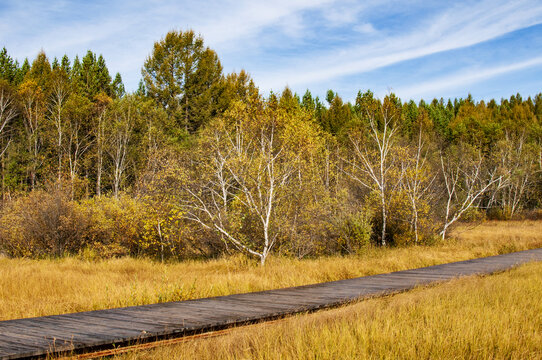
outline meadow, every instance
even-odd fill
[[[187,341],[176,345],[160,347],[149,351],[138,351],[114,357],[119,360],[152,359],[540,359],[542,355],[542,271],[542,263],[531,263],[503,273],[482,277],[468,277],[426,288],[419,288],[412,291],[382,298],[371,299],[336,309],[309,314],[302,314],[271,324],[261,324],[233,330],[226,335],[219,337]]]
[[[240,256],[236,256],[213,260],[162,263],[146,259],[125,258],[102,260],[88,260],[83,257],[71,257],[47,260],[16,259],[6,258],[0,259],[0,320],[57,314],[170,301],[174,301],[255,291],[314,283],[394,271],[505,253],[533,248],[542,247],[542,221],[488,221],[476,226],[468,224],[457,227],[449,240],[429,246],[370,248],[360,255],[341,257],[336,256],[301,260],[282,257],[271,257],[264,267],[260,266],[257,260]]]
[[[114,357],[119,360],[152,359],[399,359],[537,359],[542,357],[542,272],[542,263],[530,263],[500,274],[462,278],[434,286],[421,287],[409,292],[364,301],[336,309],[309,314],[302,314],[269,324],[265,323],[233,329],[226,335],[214,338],[190,340],[175,345],[124,354]],[[412,261],[416,252],[427,261],[430,249],[444,257],[450,247],[455,247],[459,257],[475,254],[479,256],[518,250],[524,247],[540,246],[540,222],[487,222],[474,228],[467,226],[457,228],[454,234],[455,242],[417,250],[409,254]],[[407,249],[388,249],[381,257],[397,262],[399,253]],[[397,251],[396,257],[390,255]]]

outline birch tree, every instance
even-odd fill
[[[5,136],[7,132],[8,126],[12,121],[18,114],[18,111],[15,100],[15,95],[11,89],[8,83],[0,79],[0,139],[4,140]],[[9,145],[12,140],[8,140],[7,144],[2,143],[3,147],[0,147],[0,156],[3,156]]]
[[[201,165],[210,176],[201,183],[186,189],[190,201],[186,205],[186,217],[207,229],[215,230],[234,248],[258,257],[262,266],[276,244],[281,230],[281,226],[277,209],[285,199],[285,191],[295,170],[295,159],[288,156],[287,143],[282,135],[289,121],[296,121],[283,112],[273,108],[259,100],[252,100],[249,106],[238,102],[223,119],[218,119],[207,128],[205,145],[210,149],[208,156]]]
[[[6,192],[5,189],[6,165],[5,158],[5,154],[12,140],[9,132],[10,126],[18,114],[18,109],[16,105],[15,93],[7,82],[0,80],[0,165],[2,168],[2,201],[4,201]]]
[[[410,225],[414,235],[415,244],[418,244],[420,238],[419,233],[420,214],[423,208],[427,208],[429,198],[433,195],[432,188],[437,175],[432,174],[428,160],[428,151],[425,146],[425,143],[422,137],[422,128],[420,127],[416,146],[414,147],[412,156],[405,157],[402,162],[402,170],[404,175],[402,179],[401,184],[406,194],[411,207],[411,215]]]
[[[366,115],[368,122],[368,133],[365,137],[350,135],[350,141],[353,154],[353,158],[345,160],[349,167],[343,171],[354,181],[368,190],[377,194],[380,204],[382,227],[380,240],[381,246],[386,246],[386,230],[388,218],[388,209],[391,197],[399,185],[402,174],[398,161],[399,157],[394,153],[397,149],[397,128],[394,124],[397,114],[391,106],[385,104],[376,112],[368,111]]]
[[[96,195],[101,197],[103,167],[105,143],[107,142],[106,135],[106,123],[107,113],[112,100],[109,96],[104,93],[100,93],[95,98],[95,103],[94,107],[95,117],[94,136],[96,140]]]
[[[41,161],[39,157],[41,148],[41,141],[40,132],[43,126],[45,111],[45,96],[40,86],[33,80],[26,80],[19,88],[19,95],[21,99],[23,114],[23,121],[27,144],[27,150],[30,157],[29,165],[28,169],[29,173],[31,189],[34,189],[36,185],[36,173]]]
[[[93,143],[92,135],[88,128],[88,123],[91,113],[91,103],[86,97],[76,94],[72,94],[69,98],[66,106],[67,118],[65,126],[66,138],[63,146],[66,154],[68,169],[70,180],[71,198],[73,199],[75,195],[75,184],[79,175],[79,171],[83,157]]]
[[[403,175],[401,185],[407,197],[411,207],[411,215],[410,224],[411,230],[414,234],[414,241],[416,245],[420,239],[420,215],[427,214],[429,205],[432,201],[434,197],[434,186],[437,175],[433,173],[430,158],[430,147],[427,140],[432,125],[430,122],[426,112],[422,110],[418,113],[416,121],[413,125],[415,131],[417,130],[414,146],[410,146],[406,156],[402,159],[401,164]]]
[[[65,121],[64,116],[66,103],[69,93],[68,75],[61,70],[54,70],[51,81],[51,91],[49,105],[48,103],[49,116],[56,129],[57,165],[57,179],[60,184],[62,174],[62,160],[64,156],[63,149],[63,144],[65,133]]]
[[[179,188],[185,181],[186,174],[184,173],[179,165],[179,159],[168,154],[161,154],[162,156],[155,154],[157,162],[148,170],[146,175],[142,180],[138,190],[142,200],[146,206],[147,210],[144,222],[144,229],[142,246],[146,248],[159,248],[161,262],[164,261],[166,251],[172,255],[180,255],[181,245],[184,240],[183,234],[185,227],[181,224],[182,218],[182,205],[178,200],[181,192]]]
[[[516,136],[499,142],[495,147],[493,157],[495,166],[499,167],[501,177],[492,191],[488,206],[497,206],[501,208],[504,216],[508,218],[513,216],[520,210],[527,195],[532,189],[536,179],[537,165],[538,145],[527,143],[525,132]]]
[[[484,158],[480,150],[466,145],[458,147],[451,147],[446,153],[440,152],[440,161],[442,178],[445,189],[445,213],[442,228],[440,235],[443,240],[445,239],[448,229],[470,209],[478,204],[485,193],[502,179],[502,175],[498,175],[497,167],[488,167]]]
[[[110,115],[110,119],[108,139],[108,152],[112,162],[112,169],[113,195],[118,199],[121,184],[124,178],[126,168],[128,164],[129,146],[133,136],[133,131],[135,126],[136,118],[138,115],[134,98],[129,95],[115,102],[114,109]]]

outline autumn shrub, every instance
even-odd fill
[[[77,253],[80,249],[86,246],[86,234],[89,227],[88,219],[79,211],[76,203],[70,201],[68,194],[60,189],[55,189],[47,191],[34,191],[25,196],[20,197],[7,204],[2,210],[0,217],[0,249],[10,256],[38,257],[59,256],[66,254]]]
[[[185,220],[181,211],[175,206],[158,208],[159,203],[150,201],[145,197],[133,197],[122,193],[118,198],[105,196],[97,197],[83,201],[78,206],[81,212],[85,213],[89,224],[86,235],[88,247],[96,253],[98,257],[105,258],[128,255],[133,256],[143,256],[163,260],[168,258],[181,259],[218,256],[224,250],[223,243],[215,233],[207,230],[203,231]]]
[[[351,254],[352,253],[359,253],[368,248],[370,244],[373,231],[371,222],[372,220],[372,213],[367,210],[362,210],[352,214],[348,214],[343,216],[337,221],[336,228],[339,234],[337,242],[342,252]]]
[[[285,207],[279,211],[281,219],[279,223],[281,224],[281,239],[277,253],[298,258],[327,255],[336,253],[337,249],[337,244],[336,240],[339,235],[334,222],[337,215],[338,199],[332,197],[320,188],[315,186],[312,188],[306,188],[301,191],[289,194],[291,197]]]
[[[494,207],[487,210],[486,215],[486,220],[542,220],[542,209],[524,209],[520,211],[517,211],[512,215],[510,211],[499,207]]]
[[[0,249],[9,256],[42,257],[82,254],[86,258],[107,258],[128,255],[154,255],[155,249],[149,249],[150,236],[145,228],[146,222],[150,221],[149,210],[143,203],[134,198],[124,195],[117,198],[105,196],[97,197],[79,202],[71,200],[67,191],[57,189],[47,191],[37,190],[7,203],[0,213]]]
[[[542,209],[531,209],[533,210],[526,211],[521,214],[522,218],[526,220],[542,220]]]
[[[143,225],[139,224],[142,217],[141,210],[133,199],[125,196],[121,196],[117,198],[105,196],[101,196],[86,200],[80,203],[81,212],[85,212],[90,224],[86,236],[90,247],[98,251],[101,257],[108,257],[126,255],[130,254],[137,255],[138,242],[138,234]]]
[[[507,220],[511,219],[511,215],[509,210],[508,212],[507,209],[499,208],[501,207],[492,207],[487,210],[486,214],[486,218],[489,220]]]
[[[486,213],[484,210],[474,207],[473,207],[469,209],[462,215],[461,221],[466,222],[478,222],[482,221],[486,219]]]

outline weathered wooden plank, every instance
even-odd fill
[[[14,336],[7,335],[2,335],[0,342],[2,345],[2,351],[6,351],[9,352],[13,350],[24,351],[35,351],[39,350],[42,346],[40,344],[36,344],[28,342],[28,339]]]
[[[4,330],[9,333],[26,334],[35,337],[37,340],[42,339],[47,343],[53,339],[57,339],[60,341],[68,341],[72,339],[72,335],[67,333],[62,334],[56,329],[52,331],[49,327],[43,327],[38,323],[36,323],[35,326],[20,325],[14,324]]]
[[[302,290],[297,293],[293,290],[282,290],[284,291],[273,293],[259,294],[253,297],[245,295],[239,295],[234,298],[237,299],[244,299],[248,301],[253,301],[257,303],[264,302],[269,302],[270,306],[288,307],[289,304],[292,304],[292,300],[298,301],[301,300],[306,300],[312,302],[307,297],[303,295]]]
[[[95,324],[91,323],[85,324],[79,322],[75,323],[72,318],[62,318],[58,319],[52,319],[44,325],[50,325],[51,331],[62,331],[63,334],[71,334],[72,338],[70,339],[73,344],[83,343],[88,341],[99,342],[103,340],[107,341],[113,337],[119,339],[136,336],[142,332],[142,330],[135,328],[130,329],[126,327],[119,327],[114,324]],[[58,326],[57,329],[54,329],[55,322]]]
[[[129,329],[138,328],[144,329],[155,326],[163,326],[171,323],[171,318],[157,313],[154,322],[148,321],[142,321],[135,312],[133,316],[120,313],[111,313],[105,314],[98,313],[79,317],[76,314],[69,317],[71,319],[76,319],[82,322],[91,322],[95,324],[109,324],[113,326],[125,327]]]
[[[232,306],[242,307],[250,314],[269,314],[279,313],[282,311],[290,309],[294,303],[290,302],[289,303],[285,302],[274,301],[274,299],[270,297],[261,298],[255,299],[251,299],[246,297],[242,297],[238,298],[233,297],[227,300],[223,300],[225,304],[232,304]]]

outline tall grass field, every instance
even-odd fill
[[[393,296],[365,301],[333,310],[295,316],[271,325],[262,324],[233,330],[226,336],[205,340],[188,341],[184,344],[122,355],[129,358],[205,358],[258,359],[277,358],[296,359],[345,358],[542,358],[542,264],[533,263],[498,275],[466,278]],[[456,228],[450,240],[430,246],[371,248],[361,255],[298,260],[273,256],[263,268],[255,260],[241,256],[205,261],[193,261],[178,263],[163,263],[142,259],[125,258],[95,261],[79,257],[45,260],[0,258],[0,319],[4,320],[223,295],[314,283],[394,271],[542,247],[542,221],[488,221],[476,226],[467,224]]]
[[[221,337],[187,341],[176,345],[129,353],[115,358],[124,360],[145,359],[542,359],[542,263],[533,263],[496,275],[481,277],[469,277],[427,288],[419,288],[409,292],[387,297],[368,300],[336,309],[309,314],[298,315],[273,324],[263,324],[236,329]]]
[[[292,258],[274,257],[262,268],[257,261],[240,256],[208,261],[192,261],[177,263],[163,263],[142,259],[125,258],[96,261],[90,261],[80,258],[64,258],[56,260],[0,259],[0,320],[4,320],[110,308],[224,295],[308,284],[402,270],[534,248],[542,247],[542,222],[533,221],[503,222],[490,221],[477,226],[466,225],[456,228],[453,238],[443,243],[427,246],[396,248],[373,248],[358,256],[317,258],[297,260]]]

